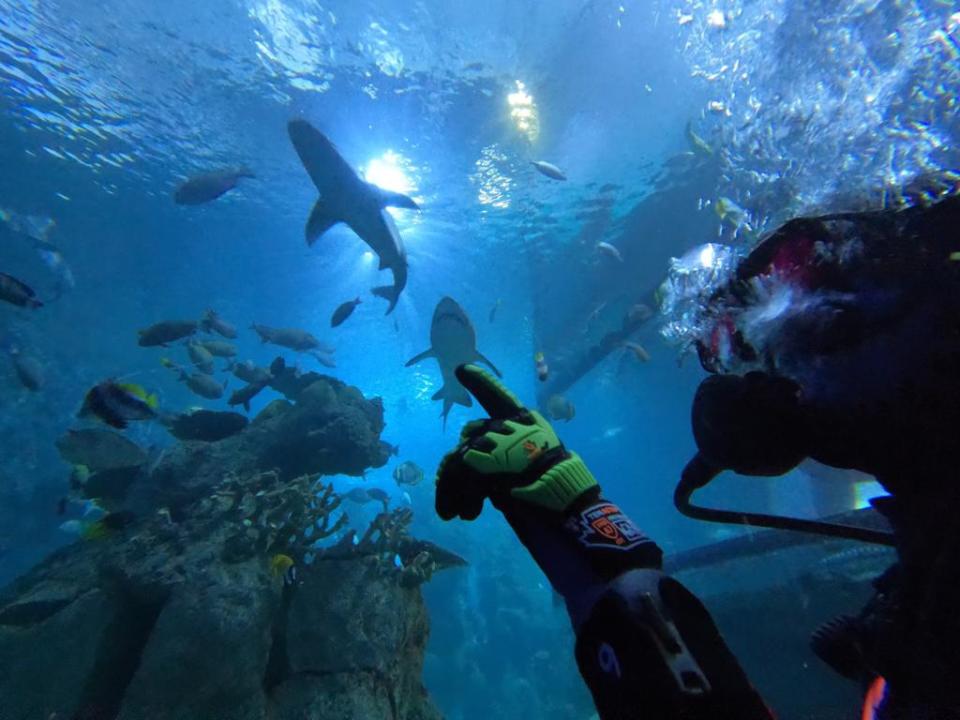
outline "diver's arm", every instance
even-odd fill
[[[657,545],[643,535],[617,506],[601,498],[598,488],[593,489],[564,514],[494,501],[566,604],[577,636],[576,657],[580,672],[589,687],[599,713],[603,720],[637,718],[648,720],[769,720],[773,717],[724,642],[706,608],[682,584],[661,572],[661,551]]]
[[[772,716],[748,681],[702,604],[678,582],[660,572],[662,553],[617,506],[603,499],[597,482],[579,457],[566,451],[545,418],[528,410],[499,382],[475,366],[461,366],[456,377],[479,401],[492,419],[468,424],[461,433],[459,446],[444,458],[437,475],[436,508],[442,519],[473,519],[481,513],[485,499],[490,497],[566,603],[577,637],[576,658],[603,720],[769,720]]]

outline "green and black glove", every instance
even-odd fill
[[[562,514],[578,500],[588,494],[599,495],[598,484],[579,456],[566,450],[551,426],[540,413],[528,409],[496,379],[475,365],[463,365],[456,370],[457,379],[477,400],[490,416],[488,420],[470,422],[463,428],[457,448],[445,456],[439,467],[436,483],[436,509],[441,518],[448,520],[457,517],[470,521],[480,514],[485,499],[489,497],[497,508],[505,512],[525,506]]]

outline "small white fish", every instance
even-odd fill
[[[551,163],[544,161],[531,161],[531,164],[542,174],[552,179],[560,181],[566,181],[567,179],[566,175],[556,166]]]
[[[82,523],[79,520],[74,519],[63,522],[59,527],[60,530],[70,534],[79,534],[83,527]]]
[[[611,258],[622,264],[623,259],[621,254],[617,248],[611,244],[606,242],[599,242],[596,247],[597,251],[601,254]]]

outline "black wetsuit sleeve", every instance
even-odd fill
[[[602,720],[769,720],[773,717],[724,642],[706,608],[682,584],[661,572],[662,551],[615,505],[601,498],[598,490],[582,498],[563,515],[509,503],[497,505],[556,590],[564,598],[577,637],[576,656],[580,672],[589,687]]]

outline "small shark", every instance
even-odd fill
[[[450,297],[444,297],[439,302],[433,315],[430,334],[431,347],[405,363],[409,367],[427,358],[433,357],[438,361],[444,386],[433,396],[432,400],[443,399],[443,409],[441,415],[445,425],[447,416],[454,403],[468,407],[472,407],[472,398],[466,389],[460,384],[455,375],[455,370],[459,365],[474,362],[479,360],[489,366],[498,376],[502,376],[499,370],[477,350],[475,330],[470,320],[459,304]]]
[[[339,153],[331,141],[319,131],[302,119],[288,122],[288,132],[295,149],[320,195],[311,212],[306,225],[305,235],[308,245],[312,245],[319,237],[339,222],[345,222],[379,257],[379,269],[391,269],[395,284],[373,288],[373,293],[389,301],[388,314],[392,312],[407,281],[407,258],[399,232],[392,218],[385,208],[391,206],[412,209],[420,209],[414,200],[404,194],[388,191],[362,180]]]

